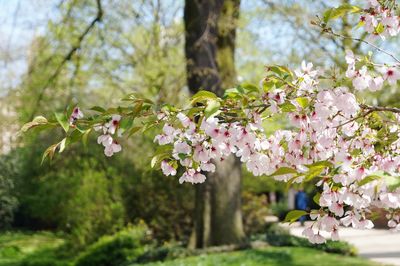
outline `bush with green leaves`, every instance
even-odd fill
[[[318,249],[330,253],[336,253],[344,255],[353,256],[357,255],[357,251],[354,246],[344,241],[335,241],[327,240],[327,242],[323,244],[311,244],[308,240],[304,238],[291,235],[287,229],[280,226],[276,222],[268,226],[266,233],[266,239],[269,244],[273,246],[285,246],[302,247],[306,247]]]
[[[56,136],[42,133],[26,141],[25,147],[13,151],[19,155],[13,157],[18,159],[19,167],[12,180],[15,184],[16,194],[20,203],[17,210],[14,225],[31,230],[56,229],[67,233],[73,247],[80,249],[86,245],[92,243],[102,236],[114,233],[121,229],[126,223],[136,223],[141,219],[148,224],[157,240],[162,241],[176,240],[186,242],[190,235],[192,227],[191,213],[194,207],[193,198],[193,188],[189,186],[176,186],[176,180],[169,178],[162,178],[162,173],[149,170],[147,162],[137,159],[137,152],[143,157],[149,157],[154,145],[151,138],[143,138],[135,145],[136,151],[117,158],[105,158],[99,152],[98,146],[87,150],[73,149],[65,151],[70,155],[66,158],[57,158],[50,164],[41,164],[41,150]],[[95,142],[94,138],[89,138],[88,142]]]
[[[267,203],[267,199],[265,195],[256,195],[246,191],[243,191],[242,196],[242,203],[243,221],[244,229],[247,235],[251,236],[251,235],[263,232],[265,229],[265,218],[269,213]]]
[[[140,256],[146,252],[149,247],[149,228],[143,223],[135,226],[131,226],[111,236],[105,236],[101,238],[96,242],[87,248],[78,258],[75,265],[78,266],[122,266],[135,261]]]
[[[0,172],[0,229],[4,229],[9,227],[13,220],[14,216],[14,212],[18,205],[18,201],[15,195],[14,186],[14,182],[12,177],[15,175],[16,169],[15,161],[12,157],[8,156],[2,156],[0,159],[0,167],[1,171]]]

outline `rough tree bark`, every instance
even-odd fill
[[[236,29],[239,12],[240,0],[186,0],[184,12],[185,32],[185,49],[187,64],[187,75],[189,90],[194,93],[201,89],[209,90],[221,96],[224,90],[234,85],[236,81],[234,58]],[[231,157],[222,162],[217,162],[217,171],[213,174],[208,175],[207,181],[201,185],[196,185],[196,199],[194,221],[194,229],[189,246],[193,248],[231,244],[239,244],[243,242],[244,238],[241,210],[241,167],[236,158]]]

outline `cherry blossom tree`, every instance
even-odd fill
[[[51,120],[39,115],[24,126],[21,130],[62,128],[65,132],[65,138],[50,147],[44,152],[43,159],[52,158],[56,152],[60,153],[69,145],[80,140],[86,145],[89,134],[98,134],[98,144],[104,146],[104,154],[109,157],[121,151],[123,139],[139,132],[146,133],[148,129],[156,127],[161,131],[154,140],[159,146],[151,162],[151,166],[159,168],[167,176],[178,176],[179,183],[199,184],[206,180],[205,173],[216,171],[216,162],[222,161],[234,153],[254,176],[265,175],[287,184],[315,182],[322,192],[315,195],[314,200],[321,208],[308,211],[296,210],[287,214],[286,221],[293,222],[303,215],[309,215],[313,223],[302,232],[312,243],[324,243],[323,231],[330,233],[333,240],[339,239],[339,225],[369,230],[374,226],[371,216],[372,208],[385,209],[389,229],[400,230],[400,189],[390,187],[385,180],[387,176],[400,176],[400,108],[368,105],[357,91],[380,91],[385,85],[396,86],[400,76],[400,60],[392,54],[376,45],[377,39],[383,40],[398,35],[400,28],[395,1],[368,0],[366,6],[360,7],[347,4],[327,10],[313,22],[324,33],[340,38],[353,38],[335,33],[331,23],[337,18],[350,15],[359,17],[358,28],[362,27],[369,34],[367,39],[352,39],[366,44],[371,50],[366,57],[357,57],[350,49],[346,53],[347,72],[342,73],[314,68],[312,63],[303,62],[299,68],[293,71],[284,66],[275,65],[266,67],[266,75],[258,85],[244,84],[226,90],[222,98],[209,91],[200,91],[191,97],[186,106],[179,107],[168,104],[158,105],[136,93],[127,95],[120,106],[106,109],[96,106],[87,111],[96,113],[85,117],[81,110],[75,106],[55,115]],[[290,127],[286,130],[278,130],[268,136],[264,130],[270,119],[285,113]],[[385,54],[392,60],[383,64],[373,62],[372,51]]]

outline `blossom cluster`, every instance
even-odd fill
[[[306,114],[293,113],[291,123],[300,128],[299,134],[304,134],[296,138],[295,143],[289,139],[288,147],[298,145],[290,153],[286,155],[286,162],[289,166],[297,167],[300,171],[305,157],[309,163],[326,160],[335,165],[334,171],[329,172],[329,168],[323,174],[323,178],[316,184],[322,187],[322,192],[319,200],[320,210],[313,211],[310,215],[315,222],[312,226],[304,231],[304,235],[308,237],[311,242],[318,243],[325,241],[318,231],[329,231],[332,235],[332,239],[338,239],[338,228],[340,224],[362,229],[368,229],[373,227],[372,221],[368,219],[372,207],[384,208],[393,213],[400,208],[400,189],[390,192],[384,180],[380,178],[371,179],[371,175],[381,172],[385,172],[398,177],[400,167],[399,132],[397,126],[390,127],[389,131],[396,136],[397,140],[384,150],[377,150],[379,143],[378,130],[370,128],[367,123],[358,123],[355,119],[362,111],[356,100],[355,96],[344,87],[327,90],[315,91],[315,103]],[[388,214],[391,219],[388,224],[392,228],[400,229],[398,215]]]
[[[399,229],[399,215],[395,213],[400,207],[400,190],[390,191],[383,178],[373,176],[381,171],[397,176],[400,168],[400,132],[398,126],[391,126],[388,133],[397,136],[397,140],[382,150],[376,150],[380,143],[378,129],[372,128],[367,124],[356,120],[364,111],[357,102],[356,96],[345,87],[323,88],[319,86],[319,71],[313,70],[312,64],[303,63],[301,68],[295,72],[296,77],[292,83],[298,87],[297,94],[289,93],[294,89],[290,87],[268,91],[262,99],[265,105],[270,107],[272,113],[283,112],[288,103],[295,109],[288,113],[291,130],[279,130],[267,137],[262,126],[262,118],[257,111],[247,110],[248,118],[241,121],[225,122],[216,117],[204,118],[199,124],[181,112],[175,116],[180,122],[173,125],[174,116],[163,116],[166,121],[162,134],[156,136],[155,141],[162,145],[171,145],[171,155],[161,161],[161,169],[165,175],[176,175],[179,164],[185,169],[178,182],[202,183],[206,179],[204,172],[215,172],[215,162],[223,160],[231,154],[237,155],[253,175],[272,175],[275,179],[287,182],[304,182],[316,177],[321,179],[316,183],[322,191],[318,201],[320,209],[311,211],[310,216],[315,222],[303,232],[312,243],[321,243],[326,240],[319,232],[324,231],[331,233],[332,239],[338,239],[339,225],[363,229],[368,229],[374,226],[368,215],[374,207],[384,208],[388,211],[389,227]],[[299,104],[299,97],[309,104]],[[279,172],[279,169],[292,169],[288,172]],[[312,175],[316,168],[318,173]]]
[[[177,162],[186,169],[185,170],[179,180],[179,182],[201,183],[205,181],[206,177],[200,172],[214,172],[216,167],[214,162],[222,161],[227,158],[230,154],[234,154],[240,158],[255,175],[268,173],[272,173],[275,169],[266,156],[262,156],[261,151],[265,151],[270,148],[270,144],[264,134],[259,114],[253,112],[248,112],[249,124],[243,125],[238,122],[227,123],[220,121],[215,117],[210,117],[202,121],[198,127],[189,117],[182,113],[176,114],[181,124],[175,127],[168,123],[164,125],[162,134],[156,136],[155,141],[162,145],[172,144],[172,157],[161,161],[161,169],[165,175],[176,175],[176,165],[173,161]]]
[[[395,14],[395,10],[389,7],[384,5],[377,0],[368,0],[368,7],[365,12],[360,18],[361,25],[362,23],[366,31],[367,32],[374,35],[379,35],[383,39],[388,36],[396,36],[400,32],[399,17]]]
[[[94,130],[102,132],[102,135],[99,136],[97,140],[98,144],[102,144],[104,147],[104,154],[109,157],[113,155],[113,154],[121,151],[122,149],[121,145],[118,142],[114,137],[113,139],[113,135],[120,135],[118,131],[119,123],[120,125],[121,116],[116,114],[112,115],[111,120],[103,124],[97,124],[94,126]]]
[[[386,80],[390,85],[395,85],[400,78],[400,72],[397,66],[387,66],[385,65],[373,67],[378,71],[369,71],[367,66],[364,63],[360,68],[356,68],[356,63],[361,61],[361,59],[356,57],[351,50],[347,50],[345,59],[348,65],[346,73],[346,77],[352,79],[352,83],[355,89],[360,91],[368,89],[373,92],[376,91],[381,90]]]

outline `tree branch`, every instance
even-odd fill
[[[97,13],[95,17],[78,38],[76,43],[71,47],[70,51],[66,54],[61,62],[47,81],[42,87],[39,94],[30,117],[30,120],[32,120],[39,106],[39,105],[43,98],[45,91],[53,81],[57,78],[61,71],[64,65],[73,57],[76,52],[80,48],[83,41],[88,34],[94,27],[97,22],[101,21],[103,15],[103,11],[102,7],[101,0],[96,0],[97,9]]]
[[[377,111],[385,111],[395,113],[400,113],[400,108],[390,107],[372,106],[367,105],[363,104],[360,104],[360,107],[363,109],[368,110],[372,112]]]

